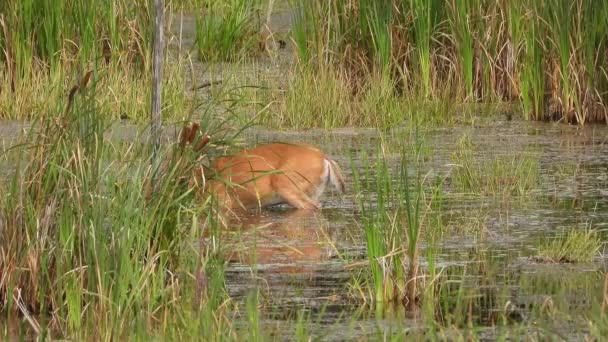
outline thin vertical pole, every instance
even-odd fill
[[[152,75],[151,115],[151,136],[153,147],[153,158],[155,162],[160,146],[161,120],[160,114],[161,112],[162,75],[163,49],[163,33],[164,11],[164,0],[154,0],[155,10],[155,24],[153,48]]]

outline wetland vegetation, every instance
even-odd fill
[[[580,340],[598,340],[608,334],[608,279],[605,255],[608,214],[608,57],[608,3],[600,1],[372,0],[297,1],[269,0],[167,0],[162,112],[164,131],[159,163],[153,158],[147,131],[150,102],[153,7],[150,1],[10,0],[0,3],[0,185],[0,337],[42,339],[293,340]],[[197,173],[219,155],[266,141],[305,141],[319,146],[341,164],[347,179],[347,196],[326,195],[322,211],[295,210],[282,207],[222,217],[212,197],[201,199]],[[185,143],[180,132],[194,121],[201,129]],[[204,143],[202,133],[211,135],[211,143]]]

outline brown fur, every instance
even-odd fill
[[[318,149],[310,145],[299,143],[272,143],[239,152],[231,156],[218,157],[209,168],[200,165],[192,169],[193,175],[187,181],[190,188],[205,189],[201,193],[204,199],[213,193],[226,209],[243,208],[247,209],[265,207],[280,204],[288,204],[299,209],[318,209],[320,205],[318,200],[327,185],[332,184],[342,193],[346,190],[340,166]],[[163,163],[160,174],[164,175],[169,168],[169,164],[179,163],[178,169],[200,163],[200,159],[184,158],[186,150],[190,149],[197,155],[210,141],[210,137],[204,134],[197,140],[200,127],[197,122],[191,125],[185,125],[181,132],[179,140],[179,148],[174,151],[175,155]],[[149,179],[145,181],[145,199],[149,199],[154,189]]]
[[[232,156],[220,157],[215,160],[211,169],[216,175],[207,182],[207,193],[214,193],[223,205],[229,208],[248,208],[264,207],[286,203],[296,208],[303,209],[317,209],[321,206],[318,201],[324,187],[330,183],[334,185],[340,192],[344,192],[344,182],[339,166],[321,151],[314,147],[306,144],[275,143],[259,146],[250,150],[241,151]]]

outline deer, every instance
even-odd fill
[[[203,167],[197,178],[203,181],[203,198],[214,196],[222,207],[229,209],[261,209],[283,204],[289,205],[297,209],[308,210],[315,210],[321,207],[319,200],[328,185],[333,185],[342,195],[345,191],[345,184],[340,165],[315,146],[303,143],[266,143],[253,148],[239,151],[233,154],[215,158],[209,167]],[[181,138],[182,144],[191,144],[195,150],[199,150],[210,141],[210,137],[205,134],[198,144],[194,143],[200,125],[196,124],[185,128]]]
[[[298,209],[311,210],[320,209],[319,199],[328,185],[332,185],[342,194],[346,191],[341,169],[338,164],[319,149],[311,145],[302,143],[272,143],[261,145],[251,149],[239,151],[233,155],[218,157],[212,164],[211,170],[218,175],[207,183],[209,193],[213,194],[226,207],[232,209],[240,207],[245,209],[264,208],[282,204],[287,204]]]

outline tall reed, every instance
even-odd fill
[[[60,63],[67,62],[75,56],[83,62],[90,62],[99,57],[111,58],[122,55],[123,62],[134,60],[141,64],[148,59],[147,52],[150,48],[146,42],[150,41],[151,33],[151,16],[147,2],[139,0],[135,2],[119,0],[109,5],[105,2],[98,0],[89,1],[81,0],[69,1],[61,0],[57,1],[29,0],[21,1],[9,0],[0,4],[1,22],[0,39],[4,53],[0,57],[0,61],[4,62],[9,70],[20,77],[26,76],[34,66],[48,66],[56,69]]]
[[[563,110],[567,116],[573,106],[574,96],[572,92],[570,70],[570,64],[572,51],[570,34],[573,30],[572,21],[572,11],[570,7],[564,4],[560,5],[556,3],[547,3],[543,11],[548,12],[544,15],[547,19],[547,24],[551,27],[550,31],[558,58],[558,62],[556,68],[558,71],[559,79],[561,79],[559,90]]]
[[[391,66],[392,48],[392,41],[391,32],[392,20],[391,1],[383,0],[385,1],[362,1],[359,6],[360,10],[360,30],[364,35],[370,37],[363,43],[372,44],[367,48],[373,52],[376,64],[381,73],[388,75]]]
[[[325,13],[325,8],[330,4],[326,2],[297,2],[293,1],[291,5],[293,9],[293,23],[291,31],[291,36],[295,45],[299,61],[305,64],[311,64],[314,56],[316,62],[322,62],[325,51],[323,47],[330,42],[325,42],[322,28],[324,24],[324,17],[317,14],[321,13]]]
[[[423,83],[423,93],[426,98],[432,94],[431,73],[432,67],[431,44],[437,28],[439,16],[438,15],[441,5],[441,1],[435,0],[428,1],[422,0],[410,0],[410,6],[413,19],[413,26],[415,34],[415,41],[421,78]]]
[[[373,162],[366,155],[363,160],[363,173],[353,168],[353,183],[359,199],[358,206],[361,211],[362,223],[366,238],[367,253],[370,263],[371,280],[373,287],[372,299],[380,311],[390,302],[403,302],[407,310],[414,311],[418,310],[420,290],[419,265],[421,231],[424,226],[424,187],[419,164],[413,169],[409,164],[411,160],[420,163],[420,142],[416,134],[414,152],[410,154],[404,147],[399,147],[399,159],[397,163],[389,162],[381,152]],[[374,163],[376,167],[369,167]]]
[[[452,0],[451,7],[450,25],[456,49],[460,75],[463,80],[463,84],[465,91],[465,97],[469,98],[473,96],[473,72],[474,42],[471,21],[473,7],[471,0],[460,0],[462,1]]]
[[[390,181],[390,177],[386,161],[375,161],[376,169],[370,168],[369,157],[365,156],[364,162],[366,175],[362,175],[355,169],[353,169],[353,178],[356,192],[361,195],[359,205],[362,215],[366,239],[367,256],[370,261],[370,268],[374,291],[372,299],[381,307],[386,303],[401,298],[404,281],[401,256],[402,252],[402,230],[392,218],[388,212],[392,200],[388,185]],[[375,207],[369,199],[370,192],[376,190],[376,200]]]
[[[106,88],[100,85],[98,90],[113,101],[134,104],[140,103],[137,99],[130,98],[126,101],[119,94],[131,94],[145,91],[146,87],[140,87],[137,83],[148,70],[150,57],[151,19],[147,1],[120,1],[109,2],[98,0],[89,1],[81,0],[68,1],[62,0],[54,1],[28,0],[22,1],[9,0],[0,2],[0,118],[35,119],[45,114],[55,106],[56,99],[65,95],[70,77],[77,72],[94,67],[96,71],[105,70],[112,80],[120,79],[117,86],[113,84]],[[121,113],[121,108],[113,108],[116,117],[123,115],[131,116],[133,112]],[[126,90],[119,87],[130,88]]]
[[[607,11],[605,3],[571,0],[547,4],[542,1],[503,1],[495,2],[480,0],[454,1],[444,2],[342,0],[317,6],[314,2],[301,5],[294,24],[294,35],[301,63],[310,63],[310,56],[325,56],[313,62],[326,64],[344,74],[355,99],[379,71],[390,70],[383,76],[391,79],[397,93],[411,99],[427,97],[431,94],[445,94],[453,101],[487,101],[520,99],[524,118],[562,120],[583,124],[589,121],[605,121],[608,116],[607,105],[608,75],[603,71],[607,66],[605,57],[608,24],[598,19]]]

